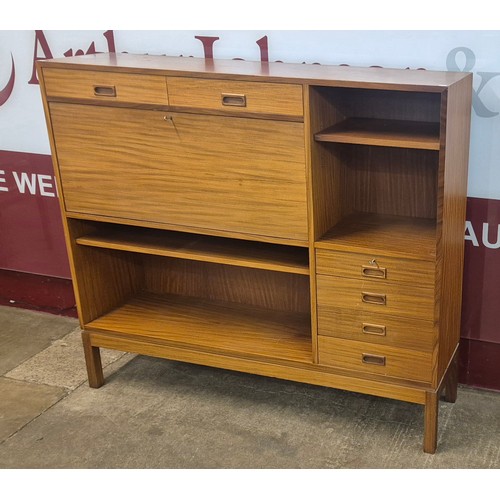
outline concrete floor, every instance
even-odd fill
[[[341,391],[221,370],[103,350],[106,384],[98,390],[88,388],[77,320],[0,306],[0,469],[96,469],[100,468],[133,469],[329,469],[422,469],[426,468],[467,469],[500,469],[500,393],[460,387],[457,403],[440,403],[438,452],[432,456],[422,452],[423,411],[422,406]]]

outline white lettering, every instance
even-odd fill
[[[36,193],[36,174],[31,174],[31,181],[29,178],[27,173],[22,172],[20,178],[14,170],[13,175],[17,186],[20,193],[24,194],[27,186],[30,194],[35,195]]]
[[[0,183],[6,183],[6,181],[5,177],[1,177],[5,175],[5,171],[4,170],[0,170]],[[0,186],[0,192],[7,192],[9,191],[8,187]]]
[[[471,222],[470,221],[466,221],[465,232],[466,230],[465,239],[467,241],[471,241],[474,246],[478,247],[479,243],[477,238],[473,227]]]
[[[46,191],[47,187],[48,189],[52,189],[55,187],[54,186],[51,181],[52,181],[52,177],[48,175],[38,175],[38,182],[41,196],[45,196],[50,197],[55,197],[55,193]],[[51,182],[47,182],[47,180],[49,181]]]
[[[482,238],[483,244],[488,248],[492,249],[496,249],[500,248],[500,224],[498,224],[497,235],[497,241],[494,243],[490,243],[488,239],[489,233],[489,224],[487,223],[483,223]]]

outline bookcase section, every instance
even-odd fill
[[[194,58],[98,54],[37,62],[82,333],[90,386],[97,388],[104,383],[99,348],[109,348],[370,394],[421,404],[424,408],[424,452],[436,451],[438,400],[442,391],[450,402],[456,395],[468,151],[472,85],[471,73],[345,68],[331,66],[225,61],[221,64]]]

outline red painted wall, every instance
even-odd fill
[[[500,343],[500,200],[469,198],[467,206],[467,221],[465,240],[464,286],[462,316],[462,336],[469,339]]]
[[[467,222],[465,236],[464,286],[463,293],[460,369],[460,382],[469,385],[500,390],[500,200],[469,198],[467,208]]]
[[[55,277],[70,278],[67,254],[65,248],[57,189],[53,174],[53,168],[50,156],[26,153],[0,151],[0,269],[12,270]]]

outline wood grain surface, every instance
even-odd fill
[[[98,230],[77,238],[77,244],[102,248],[107,248],[145,254],[216,263],[291,273],[309,275],[308,256],[308,250],[303,248],[224,238],[213,237],[188,233],[183,233],[138,227],[111,225],[100,225]]]
[[[143,277],[142,289],[159,294],[172,294],[247,305],[279,311],[298,312],[310,315],[310,300],[309,277],[301,274],[278,272],[252,268],[173,258],[168,258],[150,255],[143,255],[138,267]]]
[[[435,321],[434,314],[435,293],[433,288],[414,286],[389,284],[381,281],[340,278],[320,274],[317,278],[318,292],[318,308],[322,307],[355,311],[369,312],[430,321]],[[380,296],[384,296],[384,304],[377,301],[367,302],[372,297],[376,298]]]
[[[244,355],[307,362],[311,362],[310,322],[308,314],[291,314],[235,304],[177,296],[172,296],[143,293],[136,296],[119,308],[100,318],[89,323],[86,327],[95,330],[117,332],[177,343],[181,345],[233,353],[246,353]]]
[[[168,101],[166,78],[161,76],[94,71],[85,71],[77,72],[67,69],[45,68],[43,72],[46,90],[48,98],[59,97],[81,99],[88,99],[109,104],[116,102],[124,103],[167,105]],[[109,87],[114,89],[116,95],[96,95],[96,87]]]
[[[437,442],[438,395],[444,386],[451,401],[456,395],[455,357],[459,338],[463,248],[472,75],[463,73],[401,70],[119,54],[100,54],[37,62],[81,324],[90,383],[95,387],[104,383],[98,350],[100,346],[383,396],[425,405],[424,451],[434,453]]]
[[[39,67],[43,68],[48,65],[55,68],[66,68],[100,70],[141,74],[145,72],[155,74],[237,80],[246,80],[265,81],[282,83],[289,82],[295,83],[299,80],[304,83],[361,89],[400,90],[416,92],[439,93],[464,77],[467,73],[442,71],[413,71],[387,68],[346,66],[272,62],[195,58],[168,56],[140,55],[121,53],[84,55],[76,57],[55,59],[49,63],[45,61],[38,61]]]
[[[278,84],[259,82],[248,82],[197,78],[167,77],[170,106],[215,110],[236,113],[248,113],[246,112],[278,115],[303,116],[302,84]],[[239,105],[231,105],[231,97]],[[224,104],[223,96],[228,97],[228,103]]]
[[[438,236],[440,243],[438,250],[438,288],[441,294],[436,304],[443,312],[440,328],[440,341],[436,384],[441,380],[456,350],[460,340],[460,332],[464,253],[464,244],[463,237],[466,212],[471,103],[472,95],[471,84],[472,74],[448,90],[443,108],[443,126],[446,131],[446,139],[442,145],[443,154],[441,160],[439,182],[442,194],[438,224]]]
[[[408,259],[417,259],[435,262],[436,256],[436,220],[409,217],[393,216],[365,213],[355,213],[344,219],[327,233],[315,244],[316,248],[332,250],[340,250],[358,253],[377,253],[392,257],[400,257]]]
[[[322,302],[318,305],[318,335],[322,335],[377,344],[389,345],[402,348],[428,352],[432,352],[436,346],[438,335],[438,330],[434,322],[405,317],[398,317],[376,312],[360,310],[347,310],[336,308]]]
[[[350,118],[315,134],[315,140],[323,142],[342,143],[364,145],[370,145],[418,149],[439,150],[440,143],[439,138],[439,123],[396,120],[390,120],[359,118]]]
[[[400,283],[433,288],[435,280],[435,262],[424,260],[397,258],[375,253],[358,253],[326,250],[319,247],[316,251],[316,273],[364,280],[368,283],[371,279],[374,282]]]
[[[307,216],[303,124],[228,117],[174,114],[168,116],[162,112],[53,103],[51,107],[52,125],[56,143],[66,211],[151,221],[302,240],[307,241]]]
[[[432,355],[428,353],[362,342],[319,336],[319,362],[323,364],[340,368],[354,369],[364,373],[370,373],[430,383],[432,379]],[[377,356],[384,359],[385,365],[380,365],[363,362],[363,355]]]

